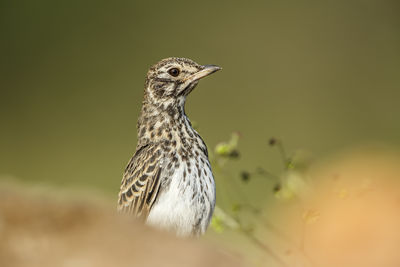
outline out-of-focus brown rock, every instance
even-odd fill
[[[139,266],[143,267],[151,266],[239,266],[239,264],[228,254],[207,246],[197,240],[186,240],[175,238],[174,236],[151,229],[132,219],[119,216],[113,212],[112,207],[104,206],[93,201],[60,199],[49,194],[40,195],[18,187],[0,186],[0,266],[5,267],[52,267],[56,266],[67,267],[82,267]]]

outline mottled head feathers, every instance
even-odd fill
[[[212,65],[208,65],[202,66],[189,59],[170,57],[162,60],[150,68],[147,74],[145,85],[145,101],[149,104],[160,105],[164,103],[179,103],[184,104],[184,99],[195,87],[200,79],[220,69],[219,67]]]

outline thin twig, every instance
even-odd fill
[[[268,254],[277,262],[282,266],[285,267],[289,267],[271,248],[259,240],[254,236],[246,231],[242,229],[241,229],[242,231],[245,235],[247,237],[266,253]]]

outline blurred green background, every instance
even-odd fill
[[[188,99],[186,110],[190,118],[199,125],[199,131],[211,150],[218,142],[228,139],[232,131],[240,131],[242,137],[240,142],[241,160],[236,168],[250,168],[262,165],[273,171],[282,169],[280,158],[275,152],[267,149],[268,138],[272,136],[282,138],[288,150],[303,148],[313,152],[317,156],[325,155],[349,146],[372,142],[381,142],[390,146],[400,146],[400,5],[398,1],[366,0],[362,1],[119,1],[90,0],[86,1],[0,1],[1,62],[0,67],[0,177],[13,177],[34,183],[48,183],[64,186],[95,188],[115,196],[118,192],[123,170],[136,145],[136,122],[141,105],[144,80],[148,68],[162,58],[174,56],[191,58],[201,64],[216,64],[223,67],[223,71],[204,79]]]

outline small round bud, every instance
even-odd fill
[[[250,178],[250,173],[246,171],[242,171],[240,175],[241,176],[241,180],[244,182],[248,182]]]
[[[238,150],[235,149],[233,150],[229,153],[229,157],[232,158],[239,158],[240,154]]]
[[[276,193],[280,191],[281,189],[281,185],[282,184],[278,183],[274,186],[273,191],[275,193]]]
[[[273,146],[279,141],[275,138],[273,137],[269,139],[269,145],[272,146]]]

